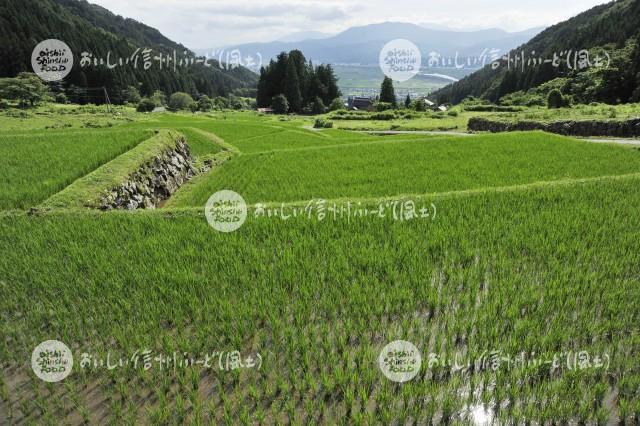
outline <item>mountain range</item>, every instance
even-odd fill
[[[260,55],[264,64],[283,51],[300,50],[307,57],[315,62],[337,64],[372,65],[377,64],[380,50],[388,42],[395,39],[408,39],[420,48],[424,63],[429,52],[436,52],[443,56],[453,57],[457,54],[461,57],[480,55],[485,50],[496,49],[503,53],[526,42],[542,28],[512,33],[497,29],[466,31],[427,28],[417,24],[397,22],[384,22],[374,24],[350,28],[335,35],[329,36],[313,33],[307,39],[300,39],[305,33],[293,35],[279,41],[249,43],[224,47],[228,51],[237,50],[243,55]],[[224,49],[198,49],[196,53],[205,54]]]

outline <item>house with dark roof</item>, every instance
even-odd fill
[[[367,111],[372,109],[373,105],[373,100],[367,97],[363,97],[349,96],[347,104],[349,110],[362,110]]]

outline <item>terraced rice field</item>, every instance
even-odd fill
[[[0,219],[0,423],[303,424],[455,424],[575,423],[638,422],[640,411],[640,151],[631,147],[595,144],[539,133],[465,137],[378,136],[334,130],[311,132],[298,122],[241,114],[220,117],[160,116],[123,125],[108,132],[126,147],[119,135],[143,135],[157,128],[173,128],[186,134],[198,159],[225,151],[231,158],[182,187],[162,209],[103,212],[81,208],[41,209],[42,199],[101,164],[71,157],[69,175],[50,169],[59,186],[29,197],[2,196]],[[350,202],[373,209],[382,202],[408,202],[435,207],[438,215],[399,221],[390,216],[319,217],[316,213],[286,218],[257,214],[257,202],[292,208],[318,198],[341,205]],[[204,203],[218,189],[233,189],[250,204],[246,224],[231,234],[215,232],[204,218]],[[32,348],[48,338],[65,342],[75,355],[73,371],[63,382],[47,384],[33,374],[30,363]],[[381,371],[377,360],[383,347],[397,339],[413,342],[423,357],[415,378],[402,384],[390,380]],[[180,360],[214,354],[211,366],[163,364],[152,359],[175,356]],[[36,146],[23,149],[19,162],[6,163],[9,177],[30,159],[43,155]],[[238,350],[245,367],[226,371],[217,361]],[[48,144],[48,156],[68,158],[69,146]],[[152,366],[146,370],[141,354],[149,350]],[[140,356],[139,364],[117,362]],[[259,359],[259,365],[249,366],[246,358]]]
[[[9,133],[0,135],[0,179],[4,183],[0,189],[0,208],[5,209],[30,207],[61,190],[75,180],[117,156],[126,152],[151,135],[149,131],[99,130],[101,131],[59,131],[13,134]]]

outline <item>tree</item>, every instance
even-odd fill
[[[240,110],[244,109],[245,105],[242,99],[242,98],[236,96],[232,94],[229,97],[229,103],[228,101],[230,108],[231,108],[235,110]]]
[[[173,111],[184,110],[189,109],[194,102],[193,98],[189,94],[182,92],[176,92],[170,96],[168,104],[168,108]]]
[[[300,87],[300,80],[298,74],[296,61],[293,59],[295,58],[290,55],[285,76],[285,90],[284,95],[286,96],[289,106],[290,111],[297,113],[301,111],[303,102]]]
[[[126,103],[137,104],[141,101],[141,97],[139,91],[136,87],[132,86],[130,86],[123,90],[121,95],[123,103]]]
[[[256,100],[258,107],[263,108],[269,106],[272,97],[269,94],[270,88],[268,79],[267,70],[265,67],[261,67],[260,71],[260,75],[258,83]]]
[[[164,92],[160,90],[156,90],[150,98],[155,104],[155,105],[159,107],[161,106],[165,106],[167,102],[167,100],[166,96]]]
[[[223,110],[229,108],[229,101],[228,99],[224,97],[219,96],[213,99],[214,106],[216,109]]]
[[[409,94],[408,93],[404,103],[405,107],[406,108],[410,108],[411,104],[411,99]]]
[[[279,95],[274,96],[271,103],[273,111],[278,114],[286,114],[289,109],[289,105],[287,99],[283,94],[279,94]]]
[[[563,96],[559,90],[558,89],[554,89],[549,92],[548,96],[547,101],[548,108],[559,108],[563,107],[565,102]]]
[[[283,93],[284,89],[284,84],[288,62],[288,53],[282,52],[277,56],[272,79],[273,89],[276,90],[276,94]]]
[[[337,82],[337,78],[335,75],[331,65],[320,65],[316,70],[316,75],[320,83],[320,89],[318,94],[317,92],[317,96],[320,96],[325,104],[329,104],[333,99],[340,96],[340,92],[338,88]]]
[[[345,108],[344,104],[340,98],[334,98],[329,107],[329,110],[332,111],[341,110],[345,109]]]
[[[397,105],[394,87],[393,86],[393,82],[390,77],[385,77],[381,85],[380,96],[380,102],[391,103],[394,107]]]
[[[328,105],[336,98],[340,96],[337,79],[330,65],[321,65],[315,68],[311,61],[307,62],[301,51],[293,50],[287,54],[283,52],[279,54],[276,61],[271,60],[267,66],[261,69],[257,89],[256,102],[259,107],[270,106],[274,96],[284,93],[292,112],[311,111],[317,98],[321,99],[323,105]]]
[[[213,109],[213,101],[206,95],[202,95],[198,100],[197,107],[198,105],[198,110],[202,111],[203,112],[207,112]]]
[[[427,105],[424,99],[419,99],[415,101],[414,106],[415,111],[419,112],[423,112],[427,110]]]
[[[326,110],[326,108],[320,97],[317,97],[311,105],[311,111],[313,115],[323,114]]]
[[[32,73],[21,72],[17,77],[0,79],[0,98],[9,100],[18,101],[19,106],[23,108],[36,106],[39,103],[48,95],[48,88],[39,77]]]
[[[138,105],[136,109],[139,112],[151,112],[155,109],[156,105],[154,101],[152,99],[148,98],[143,98]]]

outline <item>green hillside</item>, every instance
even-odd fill
[[[534,93],[543,96],[556,87],[579,103],[604,102],[612,104],[640,101],[640,49],[638,45],[640,22],[640,2],[636,0],[619,0],[595,7],[566,21],[550,27],[522,46],[510,52],[511,59],[525,52],[525,61],[532,58],[554,59],[554,54],[565,57],[561,52],[588,50],[592,61],[597,53],[604,58],[606,51],[610,58],[608,66],[593,67],[577,70],[563,61],[557,68],[550,63],[536,66],[512,66],[508,69],[506,61],[502,61],[501,66],[494,70],[490,64],[465,78],[434,93],[434,97],[442,102],[458,103],[469,96],[481,97],[494,102],[500,101],[505,95],[537,88],[544,83],[554,81]]]
[[[104,67],[79,67],[80,52],[86,51],[103,58],[111,51],[112,64],[118,58],[128,58],[138,49],[153,49],[152,58],[161,52],[181,55],[186,51],[191,54],[186,47],[167,39],[158,31],[134,20],[115,15],[102,7],[78,0],[3,0],[0,4],[0,54],[3,60],[0,66],[0,77],[12,77],[23,71],[31,71],[31,55],[34,48],[39,42],[49,38],[59,39],[68,44],[74,53],[75,58],[73,70],[65,80],[65,89],[77,87],[81,93],[83,88],[106,87],[113,101],[118,102],[122,91],[129,86],[140,86],[141,95],[150,95],[156,90],[162,90],[167,93],[182,91],[193,94],[206,94],[210,96],[223,96],[236,89],[254,87],[258,77],[248,70],[240,67],[229,69],[212,60],[209,67],[200,64],[184,67],[175,71],[171,68],[161,70],[156,61],[147,71],[139,64],[136,70],[131,66],[121,66],[111,69]],[[88,101],[99,102],[103,99],[101,93],[99,98]]]

